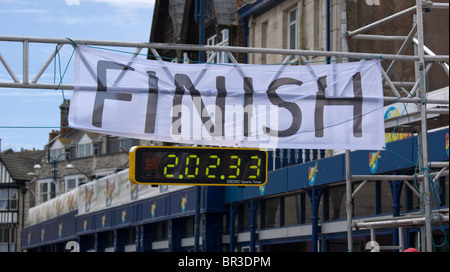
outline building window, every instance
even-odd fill
[[[120,143],[118,138],[116,137],[109,137],[107,141],[107,154],[116,153],[120,151]]]
[[[77,157],[80,158],[85,157],[92,156],[92,143],[88,143],[86,144],[82,144],[78,145],[77,150]]]
[[[228,46],[229,44],[229,30],[224,28],[221,32],[220,37],[220,43],[217,35],[210,36],[207,40],[207,45],[214,46]],[[210,59],[214,53],[215,52],[208,51],[207,54],[207,60],[210,60],[211,63],[228,63],[228,56],[226,52],[218,52],[215,57],[211,60]]]
[[[193,237],[194,235],[194,226],[195,224],[194,219],[196,219],[192,216],[185,218],[185,230],[184,237]]]
[[[376,210],[375,181],[369,181],[363,186],[353,198],[354,203],[353,205],[354,207],[353,216],[356,217],[372,216],[376,214]],[[355,190],[362,182],[357,182],[353,184],[353,190]],[[345,198],[346,196],[342,197]]]
[[[304,193],[303,195],[304,199],[304,203],[302,200],[302,204],[304,204],[302,210],[304,213],[304,215],[302,215],[302,223],[304,224],[308,224],[312,222],[312,211],[311,200],[307,193]]]
[[[64,160],[65,158],[65,156],[59,156],[64,153],[64,148],[59,148],[57,149],[52,149],[50,150],[50,154],[51,160],[56,160],[56,159],[60,160]]]
[[[5,189],[0,189],[0,211],[17,211],[18,209],[18,189],[14,188],[7,188]]]
[[[346,186],[344,185],[341,185],[337,186],[329,187],[328,191],[329,201],[329,219],[332,220],[336,220],[346,218],[346,209],[345,205],[346,193]]]
[[[322,0],[319,0],[314,2],[314,49],[317,50],[323,50],[322,45],[322,27],[323,19],[322,21],[323,15],[323,5]]]
[[[87,178],[83,175],[77,175],[75,176],[71,176],[65,177],[65,191],[67,192],[79,186],[79,185],[84,183],[87,182]]]
[[[38,181],[38,188],[39,202],[42,203],[47,201],[55,197],[56,193],[56,188],[54,183],[52,179],[44,179]]]
[[[123,150],[128,151],[129,151],[131,147],[138,145],[139,145],[139,140],[135,139],[123,139],[120,141],[120,145]]]
[[[267,48],[269,43],[268,39],[269,35],[268,31],[268,27],[269,25],[267,20],[266,22],[262,23],[261,26],[261,47],[263,48]],[[262,54],[261,61],[262,64],[267,64],[268,62],[268,54]]]
[[[287,43],[288,49],[298,49],[298,41],[297,43],[298,37],[298,20],[297,9],[293,9],[287,13],[288,17],[287,34]]]
[[[275,227],[280,227],[280,199],[278,198],[273,198],[275,199],[270,199],[265,202],[265,226],[266,228]]]
[[[113,248],[114,246],[114,231],[108,231],[105,235],[105,248]]]
[[[0,227],[0,252],[14,252],[15,250],[15,246],[16,240],[15,242],[16,230],[15,228],[10,228]]]
[[[241,223],[239,231],[241,232],[244,231],[248,231],[250,228],[250,216],[251,216],[247,203],[245,203],[240,206],[240,211],[239,213],[242,217]]]
[[[113,153],[122,152],[122,149],[126,151],[130,151],[129,150],[132,146],[136,146],[140,144],[139,139],[123,138],[109,137],[111,138],[108,138],[108,149],[107,153],[109,154]]]
[[[284,224],[285,226],[296,225],[300,223],[300,195],[299,194],[285,197],[284,201],[285,201],[284,207],[284,211],[285,217],[284,215],[285,220]]]
[[[97,155],[102,154],[102,143],[100,142],[95,142],[97,143],[93,143],[93,155]]]
[[[124,231],[126,232],[125,236],[125,245],[131,245],[136,243],[136,228],[134,227],[130,227]]]
[[[155,224],[154,232],[154,241],[158,241],[167,240],[168,238],[168,222],[166,221],[162,222],[159,222]]]

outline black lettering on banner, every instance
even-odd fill
[[[172,131],[173,134],[181,134],[181,125],[180,121],[181,117],[181,111],[175,109],[180,109],[181,107],[183,95],[185,94],[185,88],[189,91],[194,105],[200,117],[203,124],[208,127],[209,132],[211,136],[223,136],[223,129],[225,113],[225,101],[226,93],[224,76],[216,78],[216,84],[218,84],[218,95],[216,99],[216,105],[221,109],[221,113],[216,112],[215,117],[215,123],[213,124],[209,113],[206,112],[206,108],[199,91],[197,90],[188,76],[184,74],[176,74],[174,78],[175,88],[175,94],[173,100],[173,109],[177,111],[178,115],[172,117],[172,124],[180,123],[178,127],[178,131]],[[216,129],[216,126],[221,126],[222,129]],[[176,129],[173,125],[171,129]]]
[[[147,71],[148,76],[149,74],[148,82],[149,88],[149,92],[147,104],[147,109],[145,125],[145,133],[154,133],[155,131],[156,115],[158,96],[158,78],[156,77],[156,73],[152,71]]]
[[[342,98],[329,98],[325,97],[325,90],[327,87],[326,76],[320,77],[317,82],[319,91],[316,94],[316,103],[314,119],[315,125],[315,137],[324,137],[324,123],[323,119],[324,109],[325,106],[353,106],[353,133],[354,137],[362,137],[362,105],[363,99],[361,81],[361,75],[359,71],[352,77],[353,85],[354,98],[350,98],[346,97]]]
[[[245,137],[249,137],[251,132],[251,121],[250,121],[253,115],[253,92],[254,94],[252,78],[248,77],[244,77],[244,92],[245,90],[244,97],[244,135]]]
[[[212,135],[219,136],[223,136],[224,134],[225,116],[225,102],[227,94],[225,83],[225,77],[221,76],[217,76],[219,77],[216,77],[216,88],[218,93],[216,99],[215,126],[211,126],[210,133],[211,131]],[[220,130],[216,130],[216,127],[219,126],[220,124]],[[220,110],[220,112],[216,111]]]
[[[107,61],[101,60],[97,62],[97,90],[95,98],[92,119],[92,125],[98,127],[102,127],[102,121],[104,104],[106,99],[124,101],[131,101],[132,98],[132,94],[126,93],[117,93],[107,92],[107,69],[129,70],[134,71],[132,67],[118,63]]]
[[[284,108],[290,112],[292,116],[292,122],[290,127],[284,130],[279,131],[265,126],[263,126],[263,131],[268,135],[278,137],[288,137],[293,135],[300,129],[301,125],[302,115],[301,110],[297,104],[292,102],[288,102],[280,98],[280,96],[275,92],[278,88],[284,85],[290,85],[294,84],[300,86],[304,83],[303,82],[292,78],[278,78],[271,83],[267,92],[269,99],[271,103],[280,107]]]

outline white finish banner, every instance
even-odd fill
[[[380,61],[376,60],[324,65],[312,65],[292,66],[288,65],[208,64],[181,64],[144,59],[79,45],[76,49],[75,70],[75,86],[69,114],[69,125],[73,128],[106,134],[159,141],[220,146],[270,148],[354,149],[369,150],[379,150],[385,146],[382,78]]]

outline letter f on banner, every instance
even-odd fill
[[[129,70],[134,71],[134,68],[121,64],[113,62],[100,60],[97,64],[97,90],[95,98],[94,107],[92,118],[92,125],[100,128],[102,127],[103,113],[104,104],[106,99],[124,101],[131,101],[132,98],[132,94],[126,93],[107,93],[107,70],[110,69]]]

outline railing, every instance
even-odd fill
[[[276,149],[272,150],[268,150],[268,171],[272,171],[290,166],[297,165],[321,159],[325,157],[325,150],[309,149]]]

